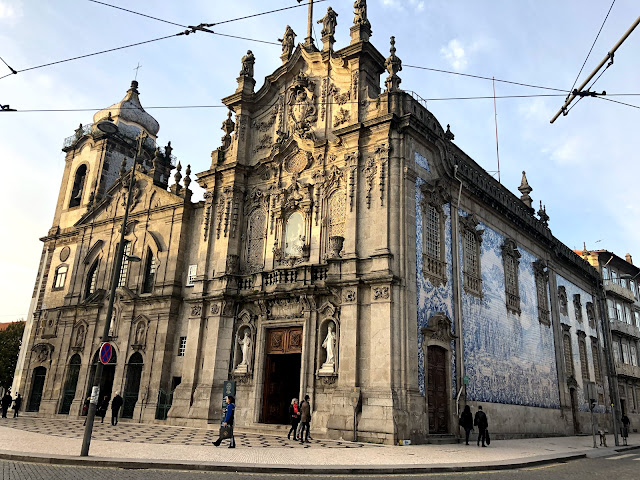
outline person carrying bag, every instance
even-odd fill
[[[220,428],[219,437],[217,440],[212,443],[217,447],[223,441],[221,440],[229,439],[230,443],[228,448],[235,448],[236,446],[235,439],[233,433],[234,416],[235,408],[235,397],[229,394],[226,398],[227,405],[225,417],[222,424]]]

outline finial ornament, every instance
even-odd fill
[[[188,164],[186,170],[185,169],[185,174],[184,181],[183,181],[185,189],[188,189],[191,182],[190,176],[191,172],[190,164]]]
[[[224,134],[222,138],[222,148],[227,149],[231,143],[231,134],[235,128],[235,124],[232,119],[232,112],[231,108],[228,112],[228,117],[223,121],[221,129],[223,130]]]
[[[451,132],[449,123],[448,125],[447,123],[447,128],[444,134],[445,139],[451,141],[453,141],[455,137],[455,135]]]
[[[550,218],[546,212],[546,206],[543,206],[541,200],[540,203],[540,208],[538,212],[537,212],[540,219],[544,226],[548,228],[548,222]]]
[[[390,36],[390,55],[385,62],[385,66],[389,74],[385,82],[388,92],[398,91],[401,80],[397,73],[402,70],[402,62],[400,58],[395,55],[396,51],[395,44],[395,36]]]
[[[180,173],[182,168],[180,163],[179,161],[176,167],[176,172],[174,176],[174,179],[177,186],[182,178],[182,174]]]
[[[522,179],[521,184],[518,188],[522,195],[521,198],[522,202],[530,208],[532,208],[532,199],[529,195],[533,190],[528,183],[525,170],[522,173]]]
[[[281,58],[284,64],[288,61],[293,51],[295,43],[295,39],[296,35],[292,28],[288,25],[287,25],[282,39],[277,39],[282,45],[282,53]]]
[[[255,58],[251,50],[248,50],[246,55],[242,57],[242,67],[240,73],[240,77],[246,77],[253,78],[254,74],[254,68]]]

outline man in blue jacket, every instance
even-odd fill
[[[236,445],[233,433],[234,416],[235,408],[235,397],[229,394],[226,398],[227,405],[226,410],[225,417],[221,426],[219,438],[215,441],[213,443],[216,447],[220,445],[221,441],[225,438],[230,438],[230,444],[228,448],[235,448]],[[230,436],[224,434],[227,430],[230,432]],[[225,427],[231,427],[228,429]]]

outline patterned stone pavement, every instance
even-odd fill
[[[112,426],[106,417],[104,424],[97,421],[94,425],[92,440],[165,445],[177,445],[210,446],[218,436],[217,431],[198,428],[169,426],[163,425],[119,422],[117,426]],[[82,438],[84,433],[83,420],[71,418],[61,419],[51,418],[20,417],[1,423],[2,426],[55,437]],[[238,447],[245,447],[264,448],[271,447],[300,448],[300,443],[289,439],[285,436],[268,435],[241,433],[236,433],[235,438]],[[377,445],[361,443],[324,440],[313,440],[304,447],[339,448],[350,448],[381,447]]]

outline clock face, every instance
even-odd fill
[[[60,261],[65,262],[68,258],[70,254],[70,248],[67,246],[65,246],[60,252],[59,259],[60,257]]]

